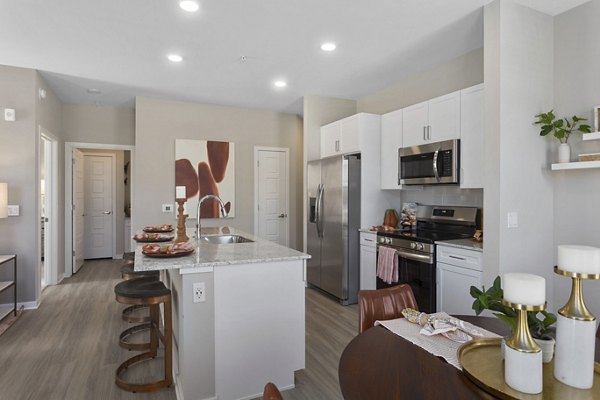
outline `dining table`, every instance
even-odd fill
[[[398,400],[445,399],[496,399],[492,395],[482,390],[461,371],[441,358],[436,356],[380,325],[368,329],[354,338],[343,351],[339,365],[339,381],[342,394],[345,400],[390,399]],[[502,336],[507,336],[511,331],[499,318],[477,316],[455,315],[460,319]],[[600,362],[600,337],[596,336],[595,360]]]

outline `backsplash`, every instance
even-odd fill
[[[442,205],[465,206],[483,207],[483,189],[461,189],[457,186],[447,185],[440,185],[436,186],[427,186],[417,189],[404,189],[400,191],[399,201],[397,206],[400,210],[402,202],[414,202],[427,205]]]

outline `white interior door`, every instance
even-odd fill
[[[84,241],[85,247],[85,259],[102,258],[111,258],[113,254],[113,227],[112,180],[112,157],[108,156],[84,155],[84,212],[85,218],[84,227],[85,237]]]
[[[257,206],[258,212],[258,236],[265,239],[287,246],[289,241],[288,235],[289,229],[288,206],[288,191],[287,152],[276,150],[258,150],[258,202]]]
[[[84,244],[84,228],[85,224],[84,215],[85,206],[84,199],[84,157],[81,151],[74,149],[73,152],[73,186],[73,208],[72,212],[73,230],[73,273],[77,272],[83,264],[85,255]]]

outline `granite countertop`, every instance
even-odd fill
[[[469,250],[473,250],[483,252],[483,242],[479,242],[472,238],[465,239],[459,239],[440,241],[436,241],[435,244],[464,249]]]
[[[280,245],[257,237],[253,235],[231,227],[202,228],[202,236],[221,235],[239,235],[254,241],[250,243],[220,244],[215,244],[204,242],[197,243],[196,251],[188,256],[169,258],[153,258],[143,255],[141,251],[144,243],[139,243],[135,250],[135,261],[134,270],[139,271],[177,269],[202,269],[225,265],[242,264],[309,259],[310,255]],[[187,229],[187,233],[191,243],[196,243],[195,234],[195,229]]]
[[[361,228],[360,227],[359,232],[366,233],[377,234],[377,231],[373,231],[368,228]]]

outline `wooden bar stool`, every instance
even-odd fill
[[[127,261],[121,268],[121,277],[125,280],[136,279],[144,277],[153,277],[158,281],[160,277],[159,271],[134,271],[134,261]],[[145,316],[138,316],[132,315],[135,311],[144,308],[148,307],[145,305],[134,305],[125,308],[122,312],[122,319],[128,322],[135,323],[147,323],[150,319],[149,315]]]
[[[121,389],[133,392],[143,392],[154,391],[164,387],[172,386],[172,328],[171,291],[161,282],[152,277],[148,277],[123,281],[115,286],[116,299],[119,303],[131,305],[148,305],[150,309],[150,340],[149,351],[134,356],[121,363],[117,369],[115,382]],[[154,359],[157,355],[160,340],[164,346],[164,379],[159,381],[139,384],[127,382],[121,378],[122,373],[134,364],[147,360]],[[164,304],[163,332],[160,331],[160,303]]]

